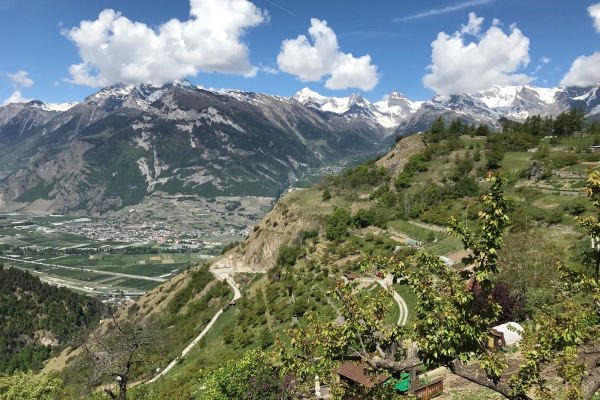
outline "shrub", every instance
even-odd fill
[[[326,228],[326,236],[328,240],[337,240],[348,235],[347,230],[350,224],[351,220],[351,216],[349,212],[345,208],[336,207],[334,211],[330,216],[327,223]]]
[[[288,266],[293,266],[296,262],[298,258],[302,255],[303,251],[301,247],[297,246],[289,246],[284,244],[280,246],[278,254],[276,261],[276,264],[283,267]]]

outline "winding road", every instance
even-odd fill
[[[407,321],[408,317],[408,307],[406,303],[402,297],[393,289],[393,294],[394,299],[397,303],[399,308],[399,314],[398,325],[405,325]],[[384,279],[362,278],[357,278],[361,282],[371,283],[373,282],[378,283],[382,288],[387,289],[389,285],[393,288],[393,279],[390,275]]]
[[[152,383],[169,372],[177,363],[181,357],[183,357],[205,336],[215,323],[220,315],[224,312],[221,308],[214,316],[205,328],[182,352],[180,356],[175,359],[163,370],[157,375],[145,383]],[[241,293],[233,281],[228,276],[234,271],[231,269],[213,269],[211,271],[217,279],[226,281],[231,286],[234,291],[234,301],[241,298]],[[405,325],[408,317],[408,308],[406,302],[394,289],[393,296],[399,307],[400,313],[398,323],[400,325]],[[384,279],[360,278],[360,281],[370,283],[375,282],[382,286],[385,290],[386,289],[393,284],[391,277]],[[336,308],[331,301],[330,303],[335,308]]]
[[[166,375],[177,363],[180,358],[185,356],[207,333],[212,327],[218,318],[223,313],[223,309],[220,309],[214,316],[202,332],[182,351],[181,355],[175,359],[163,370],[156,376],[145,383],[150,383],[154,382],[162,376]],[[211,271],[217,279],[226,281],[231,286],[234,291],[234,301],[241,298],[241,293],[233,281],[227,276],[233,271],[230,269],[215,269]]]

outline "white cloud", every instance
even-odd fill
[[[462,25],[461,34],[468,34],[476,36],[479,35],[484,18],[479,16],[479,19],[473,11],[469,15],[469,21],[467,25]]]
[[[596,52],[590,56],[580,56],[574,61],[569,71],[563,78],[560,85],[570,86],[587,87],[597,85],[600,81],[600,52]]]
[[[11,103],[25,103],[31,101],[31,99],[24,98],[21,93],[20,91],[16,90],[11,96],[2,102],[1,106],[3,106],[7,105]]]
[[[478,5],[487,4],[494,2],[496,0],[471,0],[460,3],[455,5],[437,9],[433,9],[410,16],[402,18],[395,18],[394,21],[396,22],[405,21],[427,17],[446,13],[456,11]]]
[[[274,75],[279,73],[279,70],[275,68],[269,66],[265,66],[261,64],[260,69],[262,71],[270,74],[274,74]]]
[[[594,20],[594,24],[595,28],[599,33],[600,31],[600,3],[592,5],[588,7],[588,11],[590,15]]]
[[[18,72],[14,74],[6,73],[6,74],[13,82],[13,86],[15,89],[20,88],[24,88],[31,87],[34,83],[34,81],[28,77],[28,73],[24,71],[20,70]]]
[[[492,25],[495,26],[503,26],[502,22],[498,19],[497,18],[493,18],[493,20]]]
[[[82,63],[71,65],[69,69],[71,76],[70,82],[90,86],[105,86],[118,83],[133,84],[146,83],[161,85],[188,76],[194,76],[199,72],[215,72],[237,74],[252,77],[256,75],[258,68],[250,64],[249,49],[241,40],[247,29],[259,25],[268,20],[268,14],[247,0],[190,0],[190,19],[184,22],[174,18],[154,29],[145,24],[131,21],[112,9],[103,10],[96,21],[82,21],[78,27],[62,30],[63,34],[77,46]]]
[[[596,85],[600,83],[600,52],[596,52],[590,56],[580,56],[574,61],[569,71],[563,78],[560,85],[571,86],[586,87]],[[594,20],[595,29],[600,33],[600,3],[587,7],[590,15]]]
[[[459,32],[455,32],[452,36],[440,31],[436,40],[432,42],[432,64],[427,67],[431,72],[422,79],[425,86],[443,94],[470,93],[488,89],[494,85],[525,84],[534,79],[526,74],[514,74],[519,68],[527,66],[530,62],[529,51],[529,39],[515,26],[511,26],[509,36],[497,24],[492,26],[474,42],[465,44],[465,27]],[[469,32],[479,31],[483,19],[477,18],[473,13],[467,26]]]
[[[540,62],[544,64],[548,64],[551,61],[550,58],[546,57],[541,57],[539,60]]]
[[[540,65],[538,65],[532,73],[532,74],[536,74],[541,70],[542,66]]]
[[[280,70],[296,76],[303,82],[314,81],[320,81],[323,76],[330,75],[324,86],[329,89],[339,90],[353,87],[368,91],[372,90],[377,84],[379,80],[377,72],[377,66],[371,64],[371,58],[368,54],[357,58],[350,53],[346,54],[340,51],[335,32],[327,26],[327,22],[312,18],[309,33],[314,46],[305,35],[300,35],[295,39],[287,39],[282,42],[281,50],[277,58],[277,62]]]

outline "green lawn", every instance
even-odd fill
[[[449,236],[445,236],[439,240],[435,243],[430,244],[426,246],[426,250],[431,253],[440,256],[455,252],[463,249],[464,247],[460,239],[455,237]]]
[[[431,233],[438,234],[440,233],[432,230],[420,227],[412,224],[407,221],[401,220],[396,220],[388,223],[388,226],[414,239],[421,241],[426,241],[428,237]]]

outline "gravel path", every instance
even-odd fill
[[[152,383],[162,376],[166,375],[177,363],[181,357],[184,357],[206,334],[210,330],[217,320],[219,316],[224,312],[221,308],[214,316],[209,323],[201,333],[182,351],[181,355],[174,360],[159,374],[146,383]],[[219,270],[215,269],[210,271],[220,280],[224,280],[231,286],[234,291],[234,301],[241,298],[241,293],[235,284],[227,275],[232,271],[223,269]]]

